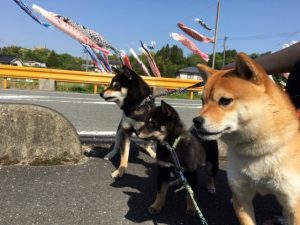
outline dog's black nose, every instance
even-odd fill
[[[100,97],[103,97],[103,92],[101,92],[99,93]]]
[[[196,128],[199,128],[197,129],[201,128],[204,122],[204,118],[200,116],[199,117],[195,117],[193,120],[193,122]]]

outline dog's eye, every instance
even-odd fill
[[[233,100],[232,98],[222,97],[219,99],[219,105],[224,106],[226,106],[230,104]]]
[[[151,117],[148,121],[149,128],[150,127],[154,127],[155,125],[154,121],[153,121]]]
[[[114,83],[113,86],[115,88],[120,88],[120,84],[118,83]]]

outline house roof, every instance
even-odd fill
[[[17,58],[17,57],[14,56],[0,55],[0,63],[7,64],[9,64],[18,59]]]
[[[200,73],[197,67],[188,67],[181,69],[177,71],[177,75],[179,73],[183,73],[196,74],[200,75]]]

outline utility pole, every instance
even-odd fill
[[[227,45],[226,47],[226,42],[228,39],[228,38],[226,35],[224,38],[223,47],[224,51],[223,49],[223,61],[222,66],[223,68],[225,64],[226,54],[226,49]]]
[[[215,57],[217,41],[218,25],[219,16],[220,8],[220,0],[218,0],[217,11],[216,19],[215,30],[214,39],[213,52],[212,67],[214,70],[215,64]]]

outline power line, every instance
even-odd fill
[[[230,40],[247,40],[264,39],[277,38],[283,36],[291,35],[300,34],[300,33],[299,29],[298,31],[285,32],[269,34],[260,34],[256,35],[244,36],[229,37]],[[222,40],[224,39],[220,39],[218,40]]]

